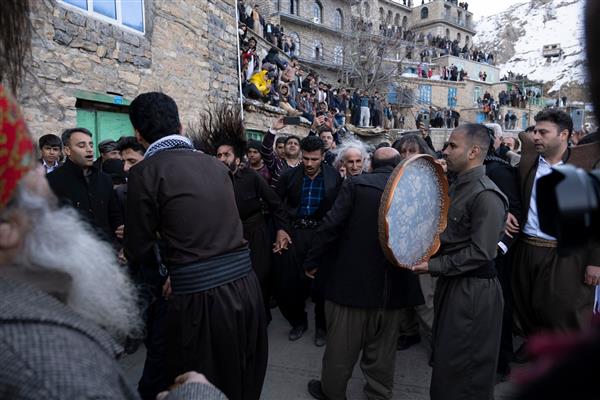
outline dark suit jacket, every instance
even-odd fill
[[[325,297],[336,303],[351,307],[370,308],[399,308],[423,304],[423,298],[417,276],[407,269],[396,268],[386,258],[379,243],[378,226],[379,207],[382,195],[393,167],[381,167],[368,174],[364,174],[346,179],[332,209],[327,213],[312,242],[312,246],[304,263],[304,269],[309,270],[319,267],[319,274],[325,272],[328,277],[328,281],[325,287]],[[321,263],[322,257],[337,243],[335,263]]]
[[[85,220],[89,222],[103,238],[109,241],[113,241],[115,237],[114,233],[116,228],[123,223],[115,193],[113,189],[111,177],[95,168],[91,167],[92,172],[87,181],[81,168],[67,159],[63,166],[46,175],[50,186],[61,203],[69,205],[75,208]]]
[[[519,170],[521,178],[522,214],[522,218],[521,227],[524,227],[527,221],[534,181],[539,161],[539,155],[535,150],[534,144],[530,136],[523,132],[519,136],[522,146],[521,160],[519,164]],[[563,155],[563,162],[588,170],[596,167],[600,162],[600,143],[593,143],[567,149]],[[594,243],[590,243],[587,248],[584,248],[579,251],[585,252],[586,265],[600,266],[600,246]]]
[[[290,222],[297,218],[298,209],[300,205],[304,171],[303,165],[299,165],[284,172],[277,183],[276,192],[282,200],[282,205]],[[342,182],[340,174],[332,167],[322,162],[321,167],[325,188],[325,195],[318,209],[311,219],[320,220],[332,206],[334,202]],[[289,226],[279,227],[289,232]]]

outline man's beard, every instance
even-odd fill
[[[52,270],[65,273],[71,277],[71,284],[68,291],[66,304],[79,314],[104,328],[115,338],[119,340],[141,332],[142,323],[137,304],[137,291],[126,273],[126,268],[118,264],[117,259],[111,246],[93,233],[91,227],[83,221],[74,209],[68,208],[58,209],[50,205],[49,200],[20,190],[18,207],[27,213],[32,225],[24,240],[23,247],[14,263],[16,267],[35,271]]]

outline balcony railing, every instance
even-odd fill
[[[467,21],[463,18],[459,18],[454,16],[444,15],[443,19],[446,21],[459,26],[470,30],[474,30],[475,28],[474,24],[472,22],[468,21]]]

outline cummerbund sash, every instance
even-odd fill
[[[196,293],[217,287],[244,277],[252,270],[251,266],[250,253],[248,249],[233,252],[213,257],[205,260],[190,264],[169,268],[169,274],[171,281],[172,294],[176,295],[182,295]]]

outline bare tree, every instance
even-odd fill
[[[352,32],[346,35],[344,39],[344,70],[352,86],[362,90],[374,90],[387,89],[391,83],[398,83],[406,48],[402,41],[400,31],[386,28],[378,29],[370,22],[359,19],[354,19]]]

